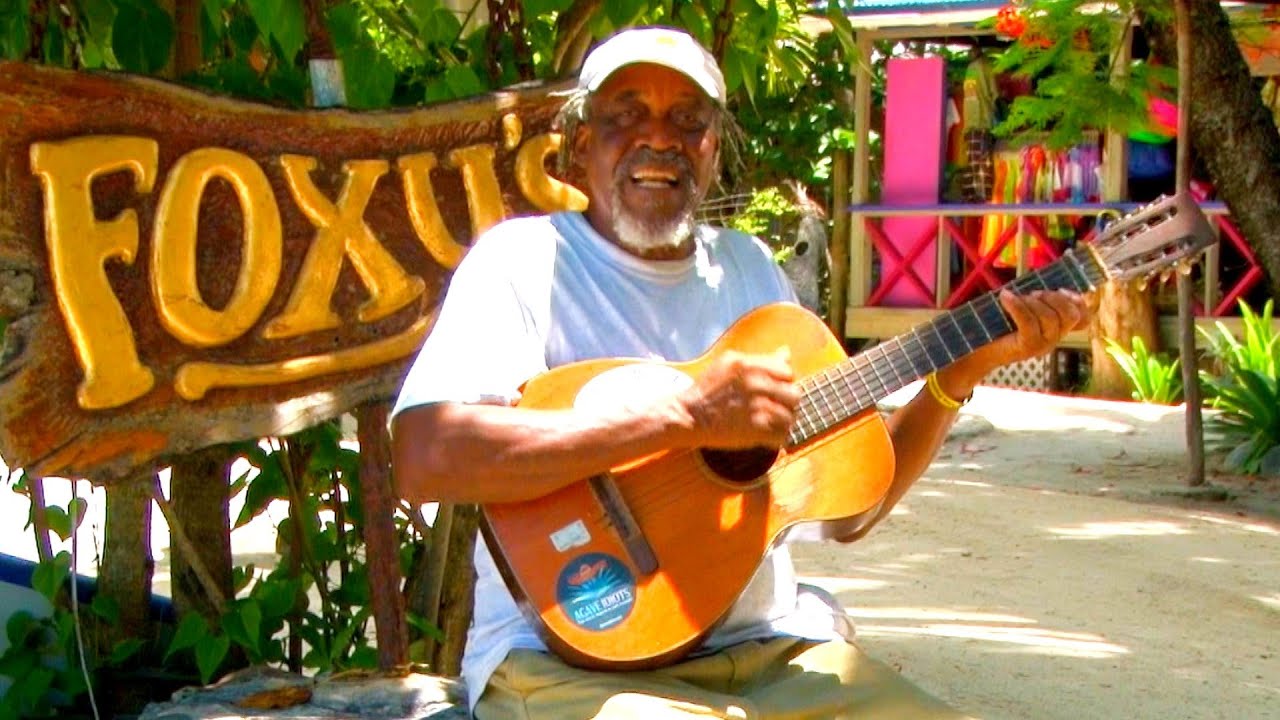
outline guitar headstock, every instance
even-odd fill
[[[1094,257],[1102,267],[1108,279],[1126,281],[1140,279],[1179,267],[1187,271],[1196,256],[1216,240],[1209,222],[1193,198],[1188,193],[1182,192],[1171,196],[1164,196],[1113,222],[1100,232],[1091,244]]]

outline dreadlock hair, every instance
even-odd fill
[[[558,129],[562,137],[556,160],[557,173],[563,176],[569,172],[573,162],[574,138],[580,126],[588,120],[590,92],[584,88],[577,88],[569,93],[555,120],[554,127]],[[741,127],[727,107],[719,103],[714,103],[715,109],[714,125],[719,137],[717,163],[724,161],[724,167],[719,168],[715,178],[717,186],[721,185],[724,175],[737,176],[742,168],[742,150],[744,139]]]

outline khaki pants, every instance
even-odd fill
[[[879,661],[869,658],[855,645],[841,641],[819,643],[789,638],[744,643],[710,656],[696,658],[655,671],[609,673],[576,669],[547,654],[525,650],[514,650],[493,675],[475,710],[476,720],[657,720],[665,718],[710,718],[764,720],[838,720],[848,718],[884,720],[958,720],[969,717],[946,706]]]

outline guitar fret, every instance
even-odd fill
[[[1072,250],[1067,250],[1063,258],[1070,258],[1070,262],[1064,265],[1072,278],[1074,288],[1079,292],[1084,292],[1092,288],[1094,284],[1087,275],[1079,259]]]
[[[982,320],[976,308],[976,301],[965,304],[967,305],[963,306],[968,309],[970,313],[977,322],[977,326],[982,332],[985,339],[980,345],[984,345],[992,341],[993,339],[982,322]]]
[[[913,373],[917,377],[922,376],[935,369],[937,366],[933,359],[929,348],[914,329],[908,334],[910,339],[914,340],[921,353],[918,355],[912,352],[910,361]],[[917,365],[917,359],[923,361],[922,365]]]
[[[849,407],[846,401],[846,395],[837,391],[835,394],[839,401],[841,406],[841,412],[847,416],[853,414],[853,409]],[[835,381],[831,376],[831,368],[823,369],[823,374],[829,384],[835,386]],[[843,375],[838,374],[837,377],[843,381],[844,379]]]

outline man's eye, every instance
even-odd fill
[[[638,110],[631,108],[622,108],[615,111],[611,114],[611,118],[615,124],[628,124],[635,121],[639,116]]]
[[[672,116],[673,122],[679,127],[686,130],[702,130],[709,126],[709,119],[702,113],[690,110],[688,111],[676,110]]]

